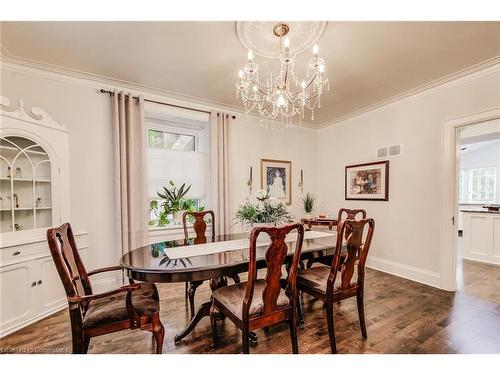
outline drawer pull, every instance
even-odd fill
[[[36,283],[39,285],[42,284],[42,280],[40,280]]]
[[[16,252],[12,253],[12,256],[16,256],[21,254],[21,252],[19,251],[14,251]]]
[[[31,283],[31,287],[35,287],[37,285],[36,281],[34,281]]]

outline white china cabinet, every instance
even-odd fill
[[[22,99],[13,104],[6,97],[1,97],[0,108],[1,113],[0,134],[0,307],[0,337],[10,333],[66,306],[66,300],[64,291],[50,254],[46,239],[46,229],[69,220],[68,159],[68,133],[65,127],[52,119],[44,110],[34,107],[27,110]],[[77,242],[85,259],[86,234],[77,231]]]

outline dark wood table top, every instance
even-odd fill
[[[224,276],[231,276],[248,270],[248,246],[242,249],[183,258],[170,259],[163,250],[170,247],[184,246],[184,240],[157,243],[133,250],[123,255],[120,262],[128,277],[138,281],[157,282],[178,282],[207,280]],[[336,238],[333,234],[331,237],[304,240],[302,250],[302,259],[312,259],[333,254]],[[248,238],[248,233],[216,236],[216,242]],[[259,267],[265,267],[265,261],[264,257],[267,246],[263,245],[257,247],[257,261]],[[287,242],[290,258],[292,257],[295,246],[295,241]]]

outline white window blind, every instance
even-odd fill
[[[163,192],[163,186],[168,186],[169,181],[173,181],[174,184],[179,187],[185,182],[187,186],[191,185],[191,188],[185,198],[205,199],[207,189],[205,185],[206,153],[189,151],[182,151],[167,149],[148,148],[147,154],[148,160],[148,181],[149,179],[148,189],[149,197],[153,199],[157,199],[157,192]]]

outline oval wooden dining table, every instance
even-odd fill
[[[240,234],[222,235],[216,236],[214,241],[209,241],[211,249],[216,249],[214,253],[206,253],[207,249],[200,245],[186,245],[184,240],[160,242],[132,250],[123,255],[120,262],[128,278],[137,281],[161,283],[193,282],[209,280],[211,290],[214,290],[227,285],[227,277],[231,277],[248,271],[249,249],[248,233],[238,233]],[[313,238],[315,231],[308,231],[303,243],[301,260],[307,260],[330,256],[334,253],[336,238],[335,233],[324,234],[319,238]],[[209,315],[211,301],[206,301],[199,306],[195,314],[187,326],[175,336],[175,343],[177,343],[190,333],[202,318]],[[265,255],[269,243],[262,242],[257,248],[257,268],[266,268]],[[288,248],[288,260],[292,258],[296,239],[287,237],[286,244]],[[252,333],[251,341],[256,341],[256,336]],[[228,250],[232,246],[238,248]],[[185,252],[186,256],[181,255]],[[199,250],[200,255],[196,254]]]

